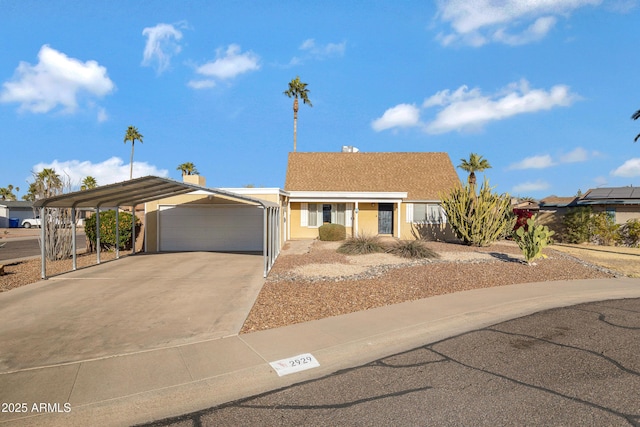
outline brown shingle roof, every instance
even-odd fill
[[[295,152],[289,154],[285,186],[285,191],[343,191],[366,192],[408,192],[407,200],[438,200],[440,192],[446,192],[460,183],[458,176],[448,154],[439,152],[373,153],[314,152],[310,153]]]

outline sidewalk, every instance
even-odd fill
[[[600,300],[640,297],[640,279],[619,278],[535,283],[481,289],[445,295],[254,333],[153,350],[0,374],[0,403],[26,403],[26,413],[0,413],[0,424],[61,426],[100,425],[130,425],[184,414],[321,376],[479,328],[547,309]],[[270,367],[269,362],[304,354],[311,353],[320,363],[319,367],[281,377]],[[49,413],[34,412],[34,402],[37,408]]]

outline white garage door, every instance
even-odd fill
[[[263,209],[254,206],[230,207],[213,207],[209,205],[199,206],[160,206],[159,225],[160,251],[263,251]]]

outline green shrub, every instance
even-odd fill
[[[110,250],[115,249],[116,245],[116,210],[100,211],[100,243],[101,249]],[[119,247],[124,250],[131,249],[132,231],[132,214],[127,212],[119,212]],[[97,239],[96,232],[96,214],[85,219],[85,230],[86,238],[92,251],[96,248]],[[139,231],[139,220],[136,216],[136,235]]]
[[[550,230],[546,225],[536,224],[536,215],[526,220],[526,226],[519,227],[518,229],[513,232],[513,237],[516,242],[522,251],[526,261],[530,265],[536,258],[547,258],[542,252],[543,248],[549,245],[551,241],[551,236],[555,234],[555,232]]]
[[[590,220],[591,240],[595,240],[598,244],[607,245],[614,245],[622,240],[619,233],[620,225],[615,223],[615,219],[609,214],[606,212],[600,212],[591,216]]]
[[[562,221],[564,226],[565,231],[562,237],[565,242],[577,244],[586,242],[590,240],[591,234],[590,227],[592,210],[588,207],[583,207],[571,208],[564,216]]]
[[[640,220],[636,219],[630,219],[618,230],[621,241],[627,246],[636,247],[640,246]]]
[[[448,222],[458,238],[462,240],[464,244],[478,246],[487,246],[512,230],[516,220],[511,208],[511,199],[509,195],[493,193],[486,178],[477,196],[469,185],[455,187],[448,195],[441,195],[442,206],[446,213]]]
[[[388,252],[401,257],[418,259],[423,258],[439,258],[438,254],[426,245],[425,241],[417,240],[412,240],[410,241],[401,241],[390,247],[387,251]]]
[[[346,230],[345,226],[338,224],[326,224],[319,227],[319,239],[322,241],[340,241],[346,239]]]
[[[375,253],[384,252],[385,248],[377,236],[359,235],[361,236],[350,238],[337,249],[339,253],[350,255],[357,255]]]

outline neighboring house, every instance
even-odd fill
[[[447,153],[423,152],[411,153],[313,152],[308,153],[296,152],[289,154],[284,191],[288,196],[287,239],[318,238],[318,228],[327,222],[345,225],[348,236],[367,235],[393,236],[403,239],[411,239],[417,234],[427,238],[450,239],[454,235],[446,224],[446,217],[440,203],[441,194],[447,193],[460,183],[457,173]]]
[[[589,190],[576,202],[577,206],[590,206],[594,212],[606,212],[612,216],[617,224],[623,224],[632,219],[640,219],[640,187],[630,187],[614,187],[606,188],[602,187]]]
[[[26,201],[4,201],[0,200],[0,228],[8,228],[10,225],[10,219],[17,219],[17,223],[21,224],[24,219],[30,218],[34,218],[33,203]]]
[[[567,197],[549,196],[539,201],[538,221],[542,224],[547,226],[559,235],[564,234],[565,229],[563,223],[563,218],[570,208],[577,206],[576,203],[578,199],[577,197]]]

